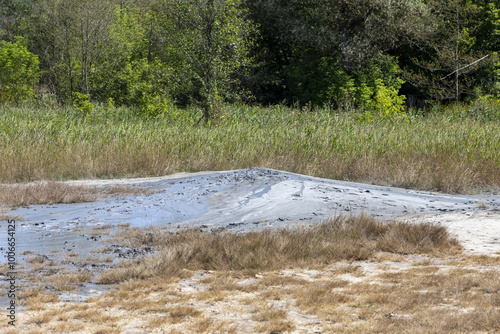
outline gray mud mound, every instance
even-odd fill
[[[222,228],[240,232],[271,227],[279,227],[318,222],[335,215],[366,213],[387,221],[401,216],[429,214],[434,215],[486,210],[490,212],[500,209],[500,196],[482,196],[448,195],[324,179],[267,169],[253,168],[233,171],[183,174],[157,178],[77,181],[70,182],[104,187],[112,185],[124,185],[152,189],[156,193],[148,195],[108,197],[89,203],[46,205],[36,205],[14,210],[10,214],[24,217],[24,221],[17,222],[18,252],[29,250],[41,255],[56,251],[65,252],[83,252],[99,244],[100,236],[84,234],[82,230],[103,225],[157,226],[192,227],[209,230]],[[1,238],[0,247],[5,248],[6,238]],[[2,232],[5,236],[6,224],[2,224]]]

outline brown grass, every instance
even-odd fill
[[[114,283],[132,278],[144,278],[155,275],[166,276],[174,276],[183,269],[196,270],[244,271],[255,272],[263,270],[277,270],[292,266],[307,266],[322,265],[341,260],[365,260],[382,251],[404,254],[416,253],[427,254],[449,254],[458,253],[461,247],[455,239],[451,238],[444,227],[428,224],[412,224],[401,222],[384,223],[373,218],[364,215],[357,217],[334,217],[328,222],[306,227],[274,229],[238,234],[227,232],[202,233],[196,230],[189,230],[178,233],[173,233],[167,230],[156,230],[130,229],[117,235],[118,240],[128,240],[129,245],[136,247],[147,245],[160,249],[156,256],[145,261],[131,262],[118,269],[105,273],[97,280],[101,283]]]
[[[95,196],[92,194],[92,190],[88,187],[76,186],[72,186],[61,182],[51,181],[47,181],[43,182],[38,182],[27,184],[0,185],[0,203],[9,206],[24,206],[36,204],[47,204],[68,203],[87,202],[95,200]]]
[[[123,186],[115,186],[111,187],[105,188],[100,192],[103,194],[107,196],[122,196],[137,195],[135,196],[142,195],[150,195],[155,193],[155,191],[150,189],[143,188],[139,188]]]
[[[91,273],[85,269],[84,271],[64,273],[60,273],[49,277],[46,281],[58,291],[70,291],[76,289],[80,283],[89,282],[91,281]]]
[[[272,305],[268,304],[268,305],[261,307],[256,308],[254,311],[253,320],[261,323],[256,326],[256,330],[260,333],[279,333],[288,332],[294,329],[293,325],[287,318],[287,312]]]
[[[15,215],[8,214],[10,213],[6,213],[7,209],[4,205],[0,204],[0,220],[4,221],[9,220],[22,221],[25,219],[21,216]]]
[[[381,259],[387,256],[375,252],[373,256],[361,261],[355,260],[336,262],[326,265],[293,265],[289,261],[283,269],[261,270],[256,274],[246,270],[179,271],[177,279],[152,268],[148,276],[127,280],[113,288],[111,292],[100,297],[95,297],[82,304],[60,303],[52,296],[46,296],[44,288],[24,290],[24,297],[29,299],[28,308],[30,315],[25,317],[20,334],[38,328],[47,333],[86,329],[94,333],[118,333],[127,331],[130,324],[135,323],[136,329],[145,332],[190,333],[278,333],[292,332],[357,333],[495,333],[500,331],[500,263],[487,261],[486,257],[469,257],[455,253],[450,259],[421,255],[396,261],[391,257],[386,263]],[[142,261],[154,268],[159,262],[152,256]],[[431,253],[447,256],[438,245],[437,251]],[[140,259],[127,265],[141,266]],[[418,240],[441,240],[441,238],[421,238]],[[376,245],[378,240],[374,238],[370,241]],[[197,286],[195,290],[184,289]]]
[[[236,326],[229,321],[218,321],[213,319],[209,317],[202,317],[197,319],[190,329],[195,333],[217,333],[234,334],[238,333]],[[178,331],[179,334],[183,333],[183,331]]]
[[[101,283],[119,283],[108,293],[79,304],[60,301],[55,294],[47,293],[45,286],[90,280],[84,273],[63,272],[45,278],[43,287],[19,290],[28,314],[21,323],[20,334],[39,329],[45,333],[80,331],[87,330],[93,333],[119,333],[133,330],[129,326],[134,323],[136,331],[176,333],[281,333],[289,332],[360,333],[500,333],[500,259],[483,256],[466,256],[460,252],[460,246],[442,227],[427,224],[383,223],[369,217],[356,217],[337,217],[326,223],[305,227],[238,234],[227,232],[202,233],[191,230],[175,233],[159,228],[119,230],[116,238],[128,238],[132,247],[153,247],[157,252],[142,258],[116,264],[96,280]],[[51,261],[34,255],[30,260],[31,265],[45,265]]]
[[[132,187],[118,186],[114,186],[101,189],[94,187],[66,184],[68,183],[53,181],[40,181],[26,184],[18,184],[0,185],[0,205],[15,207],[39,204],[78,203],[95,201],[100,197],[105,196],[148,195],[154,193],[152,190]]]
[[[74,321],[70,322],[71,321],[62,321],[58,322],[55,322],[57,323],[51,325],[50,329],[55,332],[61,333],[74,332],[82,331],[85,327],[83,323]]]

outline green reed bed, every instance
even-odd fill
[[[173,117],[150,119],[134,116],[133,110],[97,108],[95,113],[86,116],[71,108],[29,105],[16,107],[5,105],[0,107],[0,182],[8,183],[44,179],[104,178],[163,175],[181,171],[219,170],[252,167],[266,167],[331,178],[450,192],[471,192],[479,189],[500,187],[500,120],[496,119],[486,121],[472,116],[451,117],[456,114],[445,112],[403,118],[391,121],[359,122],[355,114],[342,114],[325,111],[306,112],[280,106],[267,108],[240,106],[225,106],[213,123],[208,125],[196,124],[195,110],[184,111]]]

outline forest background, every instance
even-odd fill
[[[497,96],[499,92],[500,9],[498,1],[393,0],[286,0],[199,0],[191,1],[169,0],[85,0],[76,2],[71,0],[7,0],[0,3],[0,101],[15,101],[49,93],[61,103],[76,103],[84,108],[86,103],[97,101],[136,107],[139,112],[152,116],[170,111],[173,106],[199,105],[207,121],[220,103],[241,101],[266,105],[275,104],[328,107],[339,110],[372,110],[382,106],[387,113],[398,113],[406,107],[421,108],[432,102],[473,101],[479,98]]]

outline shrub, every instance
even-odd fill
[[[0,42],[0,102],[11,101],[16,102],[33,96],[35,87],[38,82],[40,74],[39,71],[39,61],[37,56],[28,51],[25,39],[21,37],[17,37],[14,43],[3,41]]]
[[[394,87],[386,87],[384,83],[381,79],[377,79],[375,91],[373,98],[366,103],[366,110],[360,117],[361,119],[370,121],[374,117],[385,120],[392,120],[403,114],[404,110],[405,96],[399,95],[397,91]]]
[[[90,97],[90,94],[82,94],[78,92],[74,92],[73,95],[73,104],[77,109],[83,113],[87,114],[91,113],[94,109],[94,105],[89,101]]]

